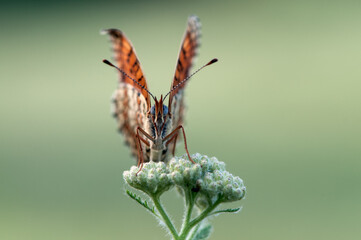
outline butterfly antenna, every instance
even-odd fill
[[[209,62],[198,69],[186,78],[173,87],[172,88],[165,96],[163,99],[164,100],[168,95],[179,87],[193,76],[205,67],[217,62],[218,60],[219,59],[215,58],[213,59]]]
[[[116,66],[112,64],[112,63],[105,59],[104,58],[103,63],[104,63],[110,66],[115,68],[121,73],[125,76],[132,80],[135,83],[147,92],[148,92],[148,93],[153,99],[154,101],[155,99],[155,98],[149,90],[148,90],[135,79],[131,77],[126,73],[122,70]]]

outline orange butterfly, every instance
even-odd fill
[[[144,162],[155,161],[167,161],[170,155],[170,150],[174,154],[179,131],[182,131],[185,147],[189,160],[193,162],[188,151],[184,129],[182,125],[184,114],[184,88],[188,79],[203,68],[217,61],[217,59],[214,59],[189,76],[189,72],[194,60],[199,45],[200,29],[200,24],[199,19],[195,16],[189,17],[186,32],[181,47],[174,77],[170,91],[163,97],[162,94],[159,100],[151,94],[141,68],[140,63],[130,42],[120,30],[114,29],[105,30],[104,32],[110,35],[115,55],[116,66],[104,59],[103,62],[118,69],[120,74],[120,79],[118,88],[115,92],[113,97],[114,107],[114,115],[117,120],[119,129],[124,135],[127,143],[131,149],[134,156],[138,155],[138,167],[141,166],[140,171]],[[163,103],[167,96],[169,96],[168,107]],[[151,105],[151,97],[154,101],[154,105]]]

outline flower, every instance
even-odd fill
[[[123,177],[126,182],[131,186],[135,188],[143,191],[149,194],[160,194],[170,189],[173,185],[173,183],[169,177],[169,171],[165,163],[161,162],[150,162],[144,164],[142,171],[138,173],[139,169],[134,166],[128,171],[123,171]]]
[[[218,200],[222,202],[230,202],[242,199],[245,195],[246,188],[243,183],[242,179],[226,171],[225,163],[220,161],[216,157],[209,158],[208,156],[197,153],[191,156],[195,164],[188,160],[186,155],[179,157],[174,157],[166,164],[162,162],[153,162],[145,163],[142,170],[137,175],[138,168],[134,166],[128,171],[123,172],[123,176],[126,182],[131,186],[150,194],[160,194],[174,186],[178,189],[182,189],[182,192],[190,191],[198,193],[197,199],[197,203],[199,207],[203,208],[213,203]]]
[[[199,206],[203,208],[209,204],[212,204],[220,198],[222,202],[230,202],[242,199],[245,195],[246,189],[241,178],[234,176],[226,170],[225,163],[220,161],[216,157],[209,158],[208,156],[197,153],[191,156],[195,164],[191,163],[185,155],[181,157],[174,157],[168,164],[170,179],[172,179],[173,183],[185,191],[188,189],[199,192],[198,200],[197,202]]]

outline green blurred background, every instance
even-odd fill
[[[226,162],[229,170],[244,179],[247,189],[247,198],[239,203],[244,207],[240,214],[219,216],[213,220],[215,229],[211,239],[361,239],[361,205],[361,149],[361,80],[361,1],[136,1],[132,2],[112,1],[88,1],[73,3],[69,1],[19,1],[2,5],[0,12],[1,39],[0,46],[0,240],[117,239],[164,239],[168,238],[153,218],[125,195],[122,172],[134,164],[122,137],[117,133],[115,121],[110,117],[110,97],[117,85],[117,72],[100,62],[104,58],[111,58],[110,45],[107,37],[98,34],[102,28],[116,27],[124,31],[134,44],[152,92],[157,96],[169,89],[187,17],[192,14],[199,15],[203,25],[202,45],[196,67],[216,56],[220,62],[199,73],[191,80],[186,91],[188,107],[186,119],[186,129],[190,151],[215,156]],[[182,202],[173,192],[165,196],[165,204],[175,219],[180,218]],[[184,149],[180,143],[177,154],[184,154]]]

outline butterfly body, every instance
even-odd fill
[[[151,135],[154,140],[152,141],[148,139],[150,145],[148,148],[146,145],[146,151],[145,156],[146,154],[145,162],[150,161],[158,162],[161,161],[167,161],[169,156],[168,145],[166,139],[165,139],[168,135],[173,125],[172,120],[169,116],[168,107],[165,105],[161,106],[162,108],[162,112],[156,113],[156,107],[154,104],[147,115],[147,122],[145,126],[145,131]]]
[[[151,161],[157,162],[161,161],[166,162],[172,154],[174,155],[176,145],[179,133],[182,133],[186,151],[191,162],[193,162],[188,152],[183,124],[184,112],[184,89],[186,82],[193,74],[189,75],[190,70],[199,44],[200,26],[199,19],[195,16],[191,16],[188,20],[187,29],[181,47],[177,63],[175,75],[172,82],[171,89],[163,99],[162,95],[159,100],[155,97],[150,92],[134,49],[130,42],[121,31],[114,29],[105,30],[105,33],[110,35],[117,63],[116,66],[105,60],[103,62],[118,69],[120,74],[120,79],[117,90],[113,96],[114,110],[114,115],[117,120],[119,130],[125,136],[126,144],[130,146],[133,154],[138,157],[138,165]],[[163,102],[169,95],[168,106]],[[218,60],[214,59],[202,68]],[[155,102],[151,106],[151,97]]]

